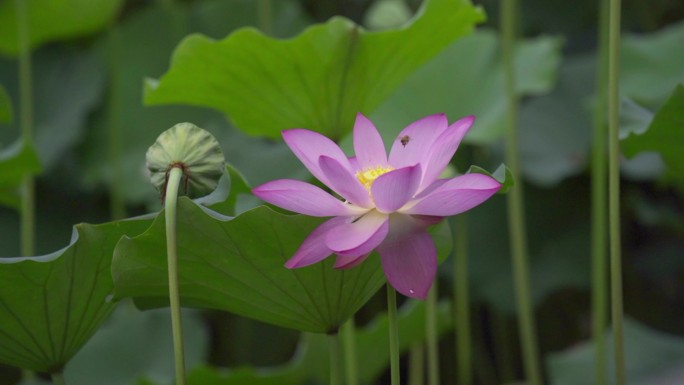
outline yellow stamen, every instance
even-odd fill
[[[377,166],[374,168],[367,168],[360,171],[355,175],[359,181],[363,184],[366,189],[370,192],[373,182],[380,176],[390,171],[394,170],[394,168],[390,166],[385,167],[381,166]]]

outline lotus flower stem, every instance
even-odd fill
[[[540,369],[537,344],[536,329],[531,299],[531,295],[524,210],[523,182],[518,182],[510,191],[507,197],[511,251],[513,262],[513,271],[519,320],[519,330],[526,380],[529,385],[541,385],[542,377]],[[518,7],[517,0],[501,0],[501,13],[502,53],[505,77],[505,87],[507,98],[507,121],[508,131],[506,145],[506,163],[512,171],[520,175],[516,121],[517,123],[517,107],[518,101],[515,86],[514,52]]]
[[[461,214],[455,218],[454,236],[455,242],[455,251],[453,267],[454,287],[454,311],[456,343],[458,379],[458,385],[472,385],[472,372],[469,300],[468,259],[467,230],[467,222],[465,214]]]
[[[411,347],[409,359],[409,385],[424,385],[424,347],[422,343],[418,343]]]
[[[440,385],[439,364],[439,352],[437,326],[437,307],[438,289],[435,281],[429,292],[426,303],[426,339],[427,351],[428,373],[428,385]]]
[[[345,359],[346,385],[358,385],[358,362],[356,346],[356,329],[353,317],[343,324],[342,328],[344,348]]]
[[[607,105],[607,50],[609,23],[608,16],[609,0],[600,0],[599,5],[600,9],[598,47],[598,61],[596,71],[596,106],[594,111],[591,183],[592,187],[591,211],[592,229],[592,335],[595,351],[594,361],[595,367],[595,385],[607,385],[606,370],[606,345],[604,337],[607,321],[607,300],[608,294],[607,271],[607,190],[607,177],[606,140],[605,118]]]
[[[330,378],[329,385],[342,385],[344,381],[342,377],[341,377],[343,373],[341,369],[340,338],[339,332],[337,332],[328,336],[329,348],[329,354],[330,364],[329,368]]]
[[[172,328],[176,377],[176,383],[179,385],[185,385],[185,369],[183,340],[178,277],[178,262],[176,240],[176,210],[179,185],[183,176],[183,170],[178,167],[172,167],[169,173],[165,198],[165,214],[168,268],[169,286],[169,294],[172,324]]]
[[[399,330],[396,299],[396,291],[388,282],[387,286],[387,307],[388,311],[389,333],[390,366],[391,378],[391,385],[400,385],[400,365],[399,360],[400,356],[399,349]]]
[[[619,83],[620,26],[621,0],[610,0],[609,7],[608,63],[608,93],[609,153],[608,169],[609,177],[608,183],[610,251],[611,287],[611,309],[614,341],[615,371],[616,385],[622,385],[626,384],[624,361],[623,330],[623,311],[620,222],[620,185],[619,162],[620,158],[619,137]]]

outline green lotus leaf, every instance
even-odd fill
[[[110,266],[113,248],[123,234],[137,235],[149,226],[149,220],[129,220],[98,225],[83,224],[75,225],[71,244],[61,250],[48,255],[33,257],[0,258],[0,349],[0,362],[34,371],[45,372],[61,371],[65,365],[91,337],[115,307],[115,303],[111,301],[112,285]]]
[[[457,38],[471,31],[474,24],[483,20],[483,12],[466,1],[450,0],[428,0],[413,20],[403,28],[378,32],[368,32],[345,18],[335,17],[326,23],[311,27],[296,37],[288,40],[279,40],[267,37],[254,28],[242,28],[219,42],[196,33],[187,37],[176,49],[168,72],[158,80],[147,80],[144,100],[148,104],[187,104],[210,107],[225,113],[237,127],[251,134],[279,138],[281,130],[297,127],[312,129],[338,139],[351,130],[356,112],[368,113],[378,106],[407,76]]]
[[[181,301],[186,306],[224,310],[265,322],[298,330],[324,333],[334,331],[360,308],[386,282],[378,258],[375,254],[356,268],[345,270],[333,269],[334,257],[304,268],[288,269],[283,266],[311,231],[322,222],[321,218],[282,214],[262,205],[230,219],[198,205],[183,196],[178,203],[178,236],[179,274]],[[166,297],[168,293],[164,217],[163,211],[147,232],[134,238],[123,237],[115,251],[112,269],[116,288],[115,297],[134,297],[143,308],[168,305]],[[442,225],[433,228],[439,255],[443,257],[448,254],[451,244],[448,227],[445,220]]]

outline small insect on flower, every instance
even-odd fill
[[[409,135],[405,135],[400,138],[400,141],[403,147],[406,147],[410,140],[410,136]]]

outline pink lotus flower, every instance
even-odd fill
[[[449,125],[444,114],[431,115],[409,125],[395,138],[388,158],[382,139],[374,125],[363,114],[358,114],[354,125],[353,139],[356,156],[349,159],[333,141],[318,133],[302,129],[287,130],[282,133],[284,140],[294,153],[314,176],[338,195],[341,199],[313,185],[297,180],[274,180],[253,189],[253,193],[266,202],[304,215],[333,218],[323,223],[311,233],[284,266],[291,268],[303,267],[319,262],[332,254],[336,255],[335,268],[350,268],[359,264],[375,249],[380,254],[383,270],[390,284],[399,292],[410,297],[424,299],[433,283],[437,268],[437,255],[434,243],[426,228],[441,221],[445,217],[462,213],[484,202],[500,189],[501,184],[491,177],[481,174],[466,174],[450,179],[438,179],[475,119],[471,115]]]

